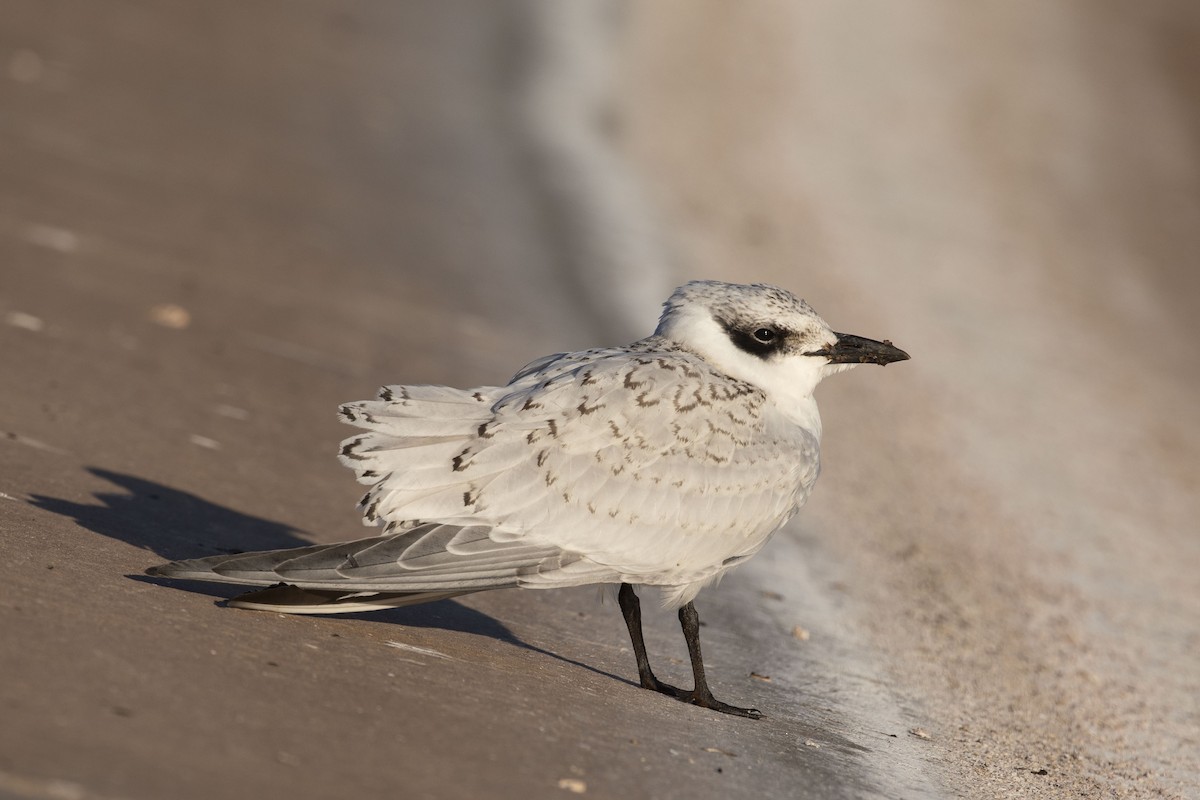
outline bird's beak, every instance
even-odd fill
[[[834,332],[837,339],[836,343],[823,349],[805,355],[825,355],[831,364],[845,364],[872,363],[881,365],[909,359],[909,355],[886,340],[881,342],[853,335]]]

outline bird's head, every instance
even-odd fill
[[[781,288],[764,284],[734,284],[715,281],[693,281],[677,289],[666,302],[656,333],[701,356],[716,369],[760,388],[783,404],[793,398],[808,398],[823,378],[862,363],[886,364],[910,358],[908,354],[887,342],[834,332],[804,300]]]

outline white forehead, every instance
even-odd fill
[[[660,334],[669,325],[672,317],[702,308],[722,323],[745,322],[776,322],[793,326],[816,323],[824,327],[824,322],[805,301],[783,288],[766,284],[736,284],[717,281],[692,281],[678,288],[664,304],[664,310],[659,325]]]

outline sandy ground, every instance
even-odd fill
[[[954,4],[761,4],[735,15],[723,4],[484,4],[26,2],[10,3],[0,35],[0,432],[0,798],[396,797],[1196,797],[1200,599],[1195,391],[1197,189],[1194,15],[1166,4],[1021,6],[978,4],[970,14]],[[544,352],[630,338],[649,328],[663,286],[698,275],[773,280],[803,292],[837,328],[896,340],[915,360],[891,370],[860,370],[823,386],[826,470],[809,510],[770,548],[700,600],[709,673],[722,696],[769,712],[760,723],[721,717],[639,691],[620,616],[590,591],[498,593],[353,619],[297,619],[221,608],[225,590],[144,580],[140,571],[163,558],[357,537],[356,486],[331,455],[343,433],[331,410],[385,382],[492,383]],[[684,678],[683,647],[670,615],[652,614],[647,633],[667,675]]]

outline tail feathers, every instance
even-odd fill
[[[501,390],[494,387],[482,387],[471,391],[439,386],[396,386],[384,386],[380,391],[378,400],[370,400],[347,403],[340,406],[339,412],[344,421],[369,430],[392,430],[399,436],[454,434],[473,427],[491,416],[491,407]]]
[[[487,386],[466,390],[440,385],[416,384],[414,385],[389,385],[381,387],[378,393],[380,399],[407,408],[418,407],[424,404],[477,405],[486,407],[491,405],[498,393],[504,393],[504,387]]]
[[[469,593],[465,591],[447,592],[421,592],[387,593],[305,589],[287,584],[279,584],[268,588],[249,592],[228,601],[230,607],[299,615],[327,615],[373,611],[419,604],[445,599]]]

